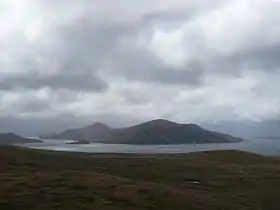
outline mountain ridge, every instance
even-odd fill
[[[231,136],[230,135],[206,130],[198,125],[194,124],[182,124],[162,119],[157,119],[128,127],[122,128],[112,128],[100,122],[97,122],[79,129],[70,129],[58,134],[46,135],[42,135],[41,138],[61,139],[74,140],[80,141],[83,140],[90,142],[94,142],[118,144],[172,144],[199,143],[218,143],[235,142],[242,141],[242,139]]]

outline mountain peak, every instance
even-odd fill
[[[101,122],[96,122],[91,125],[85,127],[85,128],[89,128],[102,129],[110,129],[110,127],[105,124]]]
[[[173,124],[179,124],[168,120],[162,119],[156,119],[151,121],[145,123],[145,124],[149,124],[164,125],[173,125],[171,124],[175,125]]]

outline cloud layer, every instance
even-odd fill
[[[28,122],[41,122],[43,128],[47,123],[68,126],[73,126],[100,120],[119,126],[156,118],[165,118],[182,122],[212,123],[222,121],[260,121],[272,120],[279,117],[280,111],[279,81],[280,77],[280,18],[279,14],[280,2],[275,0],[201,0],[197,1],[169,0],[145,0],[141,1],[127,0],[114,1],[80,0],[75,1],[33,0],[9,0],[0,2],[0,119],[2,125],[9,121]]]

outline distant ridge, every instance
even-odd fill
[[[42,141],[38,139],[34,139],[24,138],[15,134],[11,133],[0,133],[0,146],[3,145],[9,145],[25,143],[33,143],[42,142]]]
[[[207,143],[217,143],[238,142],[243,140],[226,134],[206,130],[199,126],[195,124],[181,124],[174,122],[162,119],[157,119],[136,125],[125,128],[114,129],[102,123],[98,122],[88,126],[78,129],[73,129],[67,130],[59,134],[42,135],[41,138],[61,139],[82,141],[107,143],[120,144],[185,144],[187,143],[192,144],[195,142],[196,144]]]

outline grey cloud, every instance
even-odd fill
[[[60,23],[53,27],[51,31],[39,42],[44,42],[49,44],[41,43],[29,52],[21,56],[19,60],[15,60],[21,68],[26,69],[26,73],[23,73],[0,78],[0,89],[7,90],[19,87],[34,89],[38,89],[42,87],[49,87],[55,89],[68,89],[74,91],[101,91],[107,88],[106,79],[99,76],[100,71],[104,71],[103,66],[105,64],[108,74],[127,78],[129,80],[160,83],[166,84],[193,85],[199,85],[203,76],[207,74],[216,73],[224,73],[237,74],[242,71],[247,64],[265,69],[279,68],[278,56],[280,51],[278,46],[271,46],[264,48],[258,48],[248,49],[247,52],[240,52],[229,57],[222,55],[212,58],[207,61],[190,61],[185,63],[185,67],[178,69],[166,66],[163,61],[158,58],[147,49],[143,49],[135,48],[135,43],[140,35],[149,38],[154,27],[161,24],[165,27],[170,27],[178,22],[187,21],[196,14],[196,11],[156,11],[147,13],[139,17],[137,21],[127,22],[116,22],[107,20],[103,23],[93,20],[90,13],[86,13],[80,18],[68,23]],[[200,39],[199,43],[203,42],[199,36],[192,36],[191,39]],[[48,74],[35,73],[42,72],[54,71],[54,73]],[[121,43],[120,40],[131,40],[127,43]],[[40,59],[44,61],[40,63],[36,59]]]
[[[126,31],[121,26],[115,25],[96,25],[86,18],[82,18],[68,25],[60,25],[53,29],[46,40],[40,40],[47,43],[31,46],[30,51],[16,56],[20,58],[14,59],[22,73],[8,75],[0,77],[0,89],[7,90],[19,87],[31,89],[38,89],[42,87],[49,87],[55,89],[69,89],[75,91],[101,91],[107,88],[107,83],[98,75],[99,68],[102,61],[114,46],[118,38]]]
[[[260,47],[253,48],[246,51],[238,54],[233,57],[232,60],[236,62],[238,64],[248,64],[249,66],[261,69],[265,71],[276,70],[280,71],[280,42],[279,44]]]
[[[220,55],[213,57],[208,61],[203,64],[202,62],[204,71],[204,75],[215,74],[220,75],[225,74],[233,76],[238,77],[242,76],[242,73],[251,70],[258,70],[270,73],[280,72],[280,44],[275,44],[277,45],[273,45],[258,47],[252,47],[242,51],[233,54],[228,56]]]
[[[160,24],[160,25],[164,24],[171,25],[167,23],[173,22],[173,23],[185,21],[189,20],[192,17],[197,13],[197,11],[191,10],[185,11],[178,10],[174,11],[156,11],[146,14],[141,17],[141,22],[144,24]]]
[[[57,42],[56,48],[58,56],[62,56],[61,59],[65,58],[72,59],[76,61],[81,61],[80,65],[81,64],[86,65],[98,65],[101,58],[102,60],[113,49],[115,44],[121,36],[125,34],[127,29],[126,25],[115,24],[111,23],[96,23],[89,18],[91,17],[84,17],[75,21],[75,22],[65,26],[58,26],[54,31],[52,35],[54,36]]]
[[[192,17],[193,13],[183,13],[179,11],[165,11],[161,12],[158,11],[142,15],[136,22],[107,22],[101,23],[91,20],[90,14],[86,14],[82,17],[73,22],[63,25],[59,25],[52,29],[47,40],[52,45],[38,50],[38,55],[34,55],[45,60],[46,66],[37,64],[33,59],[33,54],[27,56],[27,61],[23,62],[23,66],[27,69],[35,70],[39,68],[48,71],[48,68],[52,69],[56,69],[56,73],[47,76],[39,74],[29,73],[14,76],[0,80],[0,89],[11,89],[16,86],[34,89],[42,87],[50,87],[54,89],[67,89],[81,91],[101,91],[106,89],[106,78],[102,78],[98,76],[100,68],[104,72],[103,65],[105,63],[110,75],[119,76],[124,77],[129,80],[178,85],[199,85],[203,76],[213,73],[227,73],[235,75],[243,71],[249,65],[263,69],[279,68],[278,56],[280,47],[276,46],[271,46],[263,48],[251,48],[244,52],[240,52],[228,57],[222,55],[213,58],[205,62],[203,60],[186,62],[185,67],[178,69],[166,66],[163,61],[158,58],[147,49],[134,48],[133,42],[137,42],[138,36],[141,35],[149,37],[152,32],[154,26],[163,23],[168,28],[169,23],[175,24],[176,22],[185,21]],[[128,44],[118,42],[121,40],[131,40]],[[200,40],[199,43],[203,42],[200,37],[195,36],[190,38]],[[124,52],[122,48],[126,48]]]
[[[34,99],[30,99],[19,101],[14,105],[17,107],[11,107],[13,110],[13,108],[17,109],[17,111],[22,113],[27,112],[32,113],[41,112],[45,110],[48,110],[50,107],[51,106],[50,101],[35,99],[37,98],[32,98]]]
[[[0,78],[0,89],[4,90],[8,90],[16,88],[38,89],[44,87],[48,87],[56,90],[61,89],[68,89],[74,91],[102,91],[107,89],[106,79],[99,76],[105,63],[110,63],[109,70],[111,75],[124,77],[131,80],[169,84],[180,84],[191,85],[198,84],[203,72],[201,67],[198,63],[186,64],[186,71],[169,68],[165,65],[147,49],[136,49],[134,46],[139,35],[148,36],[150,35],[155,24],[162,23],[170,19],[173,21],[181,21],[191,16],[182,13],[168,12],[154,12],[143,15],[137,21],[127,22],[110,22],[106,21],[103,23],[92,20],[90,14],[86,13],[80,18],[68,23],[59,23],[50,30],[37,44],[33,45],[25,52],[16,55],[15,59],[16,67],[25,73],[15,74]],[[131,40],[131,43],[121,43],[122,40]],[[125,47],[126,52],[122,52]]]
[[[90,9],[80,10],[86,12],[74,21],[63,23],[59,23],[52,27],[51,31],[44,36],[44,40],[38,40],[49,44],[41,44],[30,54],[26,53],[20,61],[21,68],[27,69],[26,73],[0,78],[0,89],[8,90],[17,87],[21,87],[33,89],[37,89],[41,87],[50,87],[54,89],[67,89],[81,91],[98,91],[105,90],[107,86],[106,79],[99,76],[99,71],[105,71],[102,69],[104,62],[110,75],[125,77],[129,80],[169,84],[199,85],[202,77],[206,74],[227,72],[233,74],[240,72],[245,64],[249,62],[264,69],[269,68],[279,68],[278,57],[280,48],[274,46],[268,49],[253,49],[249,52],[244,52],[228,57],[222,55],[205,62],[203,61],[196,61],[186,62],[184,68],[178,69],[169,67],[165,65],[163,60],[160,60],[147,49],[138,49],[130,44],[122,46],[119,41],[122,40],[131,40],[132,43],[137,41],[139,35],[149,37],[152,32],[153,28],[160,25],[168,30],[177,23],[186,22],[203,11],[195,10],[194,6],[187,10],[179,9],[167,11],[149,11],[138,17],[137,21],[116,21],[111,17],[101,22],[94,19]],[[191,39],[190,43],[200,43],[205,40],[197,35],[186,38]],[[35,73],[38,69],[42,71],[55,71],[55,73],[44,75]],[[44,5],[52,8],[58,5],[53,2],[43,1]],[[81,1],[76,5],[91,5],[90,1]],[[39,64],[34,58],[39,58],[45,61]],[[215,1],[215,5],[219,5],[221,1]],[[58,4],[61,9],[64,2]],[[123,52],[120,48],[126,48],[126,52]],[[194,44],[194,51],[198,47]]]
[[[196,66],[195,64],[186,70],[176,70],[164,67],[160,68],[158,67],[153,69],[153,65],[147,66],[147,63],[143,65],[139,64],[139,65],[140,66],[129,69],[124,73],[124,77],[130,80],[140,81],[147,82],[160,83],[168,85],[199,85],[202,74],[202,70],[200,66]]]
[[[201,83],[200,79],[202,78],[204,70],[202,65],[200,63],[196,62],[187,63],[184,67],[173,68],[166,65],[149,51],[136,49],[128,52],[116,52],[113,57],[109,60],[107,68],[112,71],[110,73],[117,76],[121,76],[129,80],[135,81],[150,82],[166,84],[177,85],[197,85]]]
[[[0,89],[5,90],[10,90],[15,88],[38,89],[45,87],[48,87],[52,89],[67,89],[75,91],[100,91],[106,88],[106,83],[92,75],[91,72],[81,72],[63,72],[58,74],[47,76],[49,75],[41,75],[34,73],[27,73],[15,75],[0,79]]]
[[[194,85],[199,83],[203,70],[199,63],[194,62],[186,65],[185,69],[173,69],[168,67],[147,49],[141,49],[135,48],[135,44],[140,35],[149,38],[153,30],[154,24],[163,23],[169,19],[173,21],[181,21],[189,18],[190,14],[170,12],[154,12],[141,16],[137,21],[127,22],[113,22],[96,23],[86,16],[69,25],[64,26],[60,26],[55,30],[54,34],[57,39],[57,43],[55,55],[66,65],[60,68],[67,69],[69,73],[80,67],[85,69],[80,73],[86,76],[93,65],[96,69],[100,68],[103,71],[104,62],[110,75],[125,77],[129,80],[148,82],[152,82],[168,84],[177,84]]]
[[[85,122],[81,122],[84,120],[67,117],[63,117],[49,118],[35,118],[23,119],[16,117],[0,117],[0,133],[7,132],[15,132],[18,134],[26,136],[37,136],[41,134],[47,133],[58,132],[69,128],[73,128],[83,126]]]

